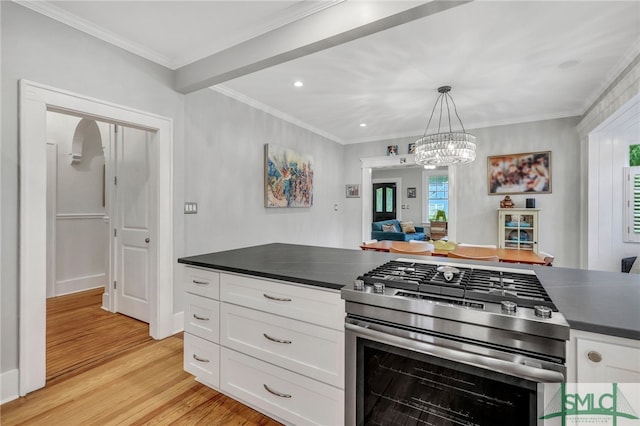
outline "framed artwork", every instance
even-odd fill
[[[303,207],[311,207],[313,203],[313,161],[311,156],[302,154],[290,149],[270,144],[265,144],[265,159],[264,170],[265,182],[264,197],[265,207],[270,208]]]
[[[408,146],[408,154],[415,154],[416,143],[409,143]]]
[[[360,193],[359,188],[360,190],[360,185],[358,184],[347,184],[346,187],[346,198],[360,198]]]
[[[488,182],[489,195],[508,194],[535,193],[543,194],[546,193],[551,193],[551,151],[538,152],[493,156],[489,156],[487,164]]]
[[[416,198],[416,188],[414,187],[411,187],[407,188],[407,198]]]
[[[398,155],[398,145],[389,145],[387,148],[387,156],[393,156]]]

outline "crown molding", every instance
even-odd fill
[[[561,112],[540,115],[530,116],[507,120],[499,120],[476,122],[472,122],[465,126],[466,131],[473,133],[473,130],[508,125],[514,125],[532,122],[566,118],[582,116],[583,111],[565,111]],[[348,139],[343,142],[344,145],[385,141],[408,138],[412,137],[418,139],[424,134],[424,129],[416,129],[412,131],[375,136],[366,138]]]
[[[276,117],[317,134],[330,140],[343,145],[345,141],[338,137],[332,134],[313,126],[294,117],[275,108],[265,104],[250,97],[235,91],[223,85],[217,85],[208,88],[210,89],[231,98],[257,109],[265,112]]]
[[[305,7],[301,7],[297,4],[291,6],[278,14],[278,18],[267,25],[256,27],[237,39],[229,40],[224,46],[213,50],[205,50],[172,58],[122,37],[108,30],[67,11],[46,0],[12,0],[13,2],[57,21],[111,44],[170,69],[175,70],[205,57],[227,49],[237,44],[251,39],[334,6],[347,0],[333,0],[325,2],[303,2]]]
[[[15,3],[62,23],[92,36],[128,51],[136,55],[149,60],[165,67],[173,69],[172,61],[166,56],[158,53],[138,44],[132,42],[92,23],[60,8],[48,1],[26,0],[11,0]]]

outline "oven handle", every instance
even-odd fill
[[[345,323],[345,329],[358,335],[364,337],[383,343],[413,351],[417,351],[432,355],[441,358],[503,373],[517,377],[544,383],[549,382],[557,383],[566,381],[564,376],[561,372],[540,368],[533,366],[520,364],[477,354],[470,353],[405,338],[370,328],[373,324],[367,323],[367,328],[349,323]]]

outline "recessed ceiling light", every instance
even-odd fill
[[[302,87],[304,85],[302,81],[295,81],[294,84],[295,87]]]
[[[360,123],[360,127],[365,127],[368,125],[365,123]]]

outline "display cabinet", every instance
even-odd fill
[[[531,250],[538,253],[538,247],[539,209],[532,209],[502,208],[498,210],[498,247],[502,248],[526,250]]]

